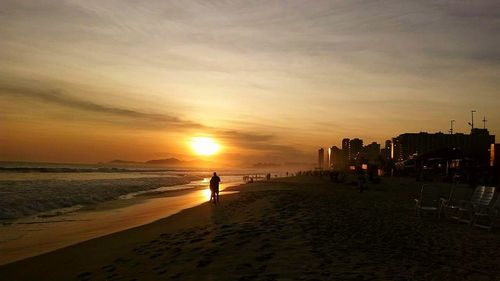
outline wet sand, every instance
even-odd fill
[[[443,220],[414,217],[413,200],[419,189],[419,184],[409,179],[383,179],[382,184],[371,186],[362,195],[351,185],[330,183],[325,179],[309,177],[279,179],[233,187],[240,193],[224,195],[219,205],[205,203],[153,223],[95,239],[39,256],[0,267],[0,280],[384,280],[498,280],[500,264],[500,234],[498,230],[490,232]]]
[[[114,200],[87,206],[77,211],[54,216],[34,216],[17,220],[11,225],[0,225],[0,265],[38,255],[88,240],[150,223],[166,217],[188,208],[194,207],[207,201],[209,197],[208,188],[198,188],[159,192],[154,191],[140,194],[129,199],[119,200]],[[222,191],[228,186],[234,186],[238,183],[224,183],[221,187]],[[196,185],[200,183],[196,182],[192,183]]]

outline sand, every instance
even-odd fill
[[[96,204],[87,205],[82,208],[76,208],[72,211],[60,213],[60,210],[28,217],[17,220],[11,224],[0,224],[0,265],[9,263],[56,250],[84,241],[147,224],[179,212],[185,209],[199,205],[207,201],[210,193],[208,187],[200,186],[195,188],[174,190],[154,191],[131,196],[127,195],[128,199],[112,200]],[[223,190],[229,186],[238,185],[237,181],[221,184],[222,194],[228,194]],[[198,182],[193,182],[192,185],[198,186]]]
[[[362,195],[351,185],[329,183],[326,178],[297,177],[243,185],[233,188],[240,192],[223,196],[220,205],[205,203],[147,225],[91,240],[46,254],[0,267],[0,280],[500,280],[500,235],[498,230],[491,232],[431,217],[419,218],[414,216],[413,201],[420,184],[408,179],[383,179],[382,184],[371,186]]]

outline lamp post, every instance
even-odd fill
[[[474,113],[477,111],[475,110],[471,110],[471,122],[467,123],[471,126],[471,130],[474,129]]]

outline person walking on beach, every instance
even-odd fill
[[[210,185],[211,195],[210,201],[214,203],[218,203],[219,201],[219,184],[221,180],[220,181],[219,175],[218,177],[215,171],[210,181]]]

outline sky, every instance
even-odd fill
[[[494,134],[500,134],[500,1],[302,1],[105,1],[17,1],[0,0],[0,160],[16,161],[81,162],[102,162],[118,159],[141,161],[172,157],[186,160],[199,159],[189,149],[189,138],[209,135],[222,145],[221,153],[209,160],[230,164],[262,162],[314,162],[318,147],[339,146],[343,137],[362,137],[365,142],[382,142],[405,132],[448,132],[452,118],[456,132],[469,132],[470,110],[477,110],[475,124],[481,128],[483,116],[488,120],[487,127]]]

